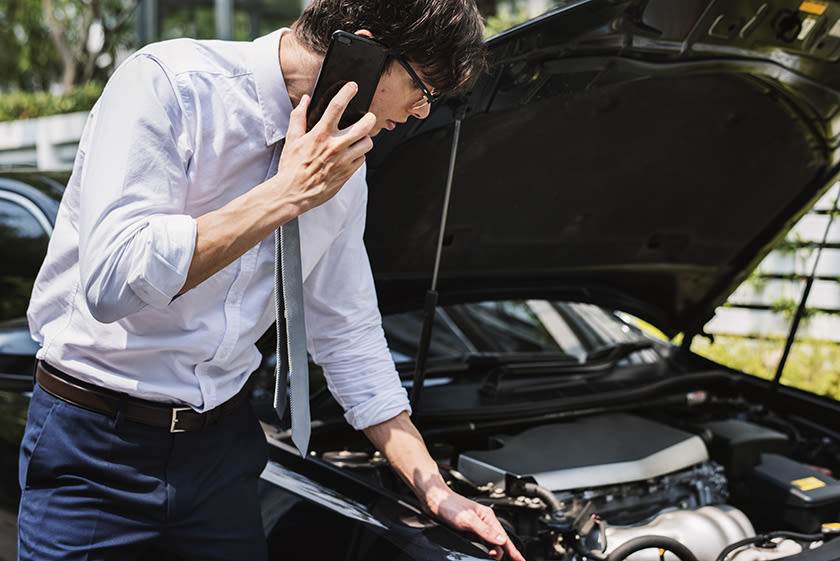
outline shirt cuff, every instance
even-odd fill
[[[411,414],[411,409],[406,390],[400,386],[388,392],[379,393],[363,402],[354,406],[345,412],[345,419],[355,430],[362,430],[391,419],[405,411]]]
[[[196,225],[195,219],[186,215],[171,215],[169,216],[151,218],[148,230],[151,232],[157,230],[157,235],[147,237],[147,256],[149,265],[138,269],[131,275],[128,284],[132,291],[151,307],[161,309],[169,305],[186,280],[195,247]]]

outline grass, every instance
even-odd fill
[[[697,354],[723,365],[766,380],[774,380],[786,341],[783,337],[751,337],[715,334],[713,344],[705,337],[695,337],[690,349]],[[812,339],[797,340],[792,346],[780,382],[785,385],[840,400],[840,344],[832,341]],[[624,319],[632,323],[647,333],[660,339],[669,340],[664,334],[653,326],[633,316],[623,315]],[[670,342],[679,346],[680,336]]]
[[[795,342],[792,346],[781,377],[782,384],[840,400],[840,344],[831,341],[817,340],[803,340]],[[692,344],[691,350],[700,355],[722,364],[761,378],[771,380],[775,377],[778,366],[784,350],[785,342],[784,338],[755,338],[739,336],[716,335],[713,345],[706,338],[696,337]]]

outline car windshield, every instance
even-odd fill
[[[429,360],[445,360],[480,354],[509,355],[527,355],[531,359],[543,355],[547,358],[565,357],[576,362],[584,362],[591,356],[603,357],[605,349],[614,348],[624,343],[649,342],[648,338],[637,329],[610,311],[591,304],[541,300],[503,300],[442,306],[437,308],[428,355]],[[383,324],[392,354],[397,364],[415,360],[424,314],[419,311],[388,315],[383,318]]]

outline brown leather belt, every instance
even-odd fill
[[[115,418],[121,410],[124,419],[150,426],[164,428],[174,433],[198,430],[213,423],[242,404],[249,394],[244,388],[236,395],[214,409],[201,413],[195,411],[189,407],[180,407],[157,403],[133,397],[77,380],[40,361],[36,367],[36,382],[47,392],[57,398],[76,406]]]

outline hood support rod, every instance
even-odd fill
[[[773,382],[772,391],[775,391],[778,386],[798,329],[806,309],[806,304],[812,288],[815,278],[822,251],[828,241],[829,233],[840,204],[840,192],[838,192],[829,216],[822,239],[817,251],[810,274],[808,277],[789,331],[783,352],[778,365]]]
[[[413,412],[419,401],[425,377],[425,365],[430,345],[431,335],[438,299],[437,285],[445,231],[448,218],[448,213],[460,134],[461,123],[466,111],[466,105],[461,105],[456,112],[444,197],[430,289],[426,292],[424,304],[424,315],[415,363],[415,369],[410,398],[410,402]]]

